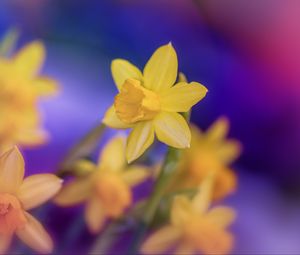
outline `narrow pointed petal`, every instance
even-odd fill
[[[141,183],[149,177],[150,173],[149,169],[145,167],[136,165],[129,168],[122,173],[122,178],[129,186],[133,186],[137,185]]]
[[[181,236],[181,233],[179,229],[175,227],[171,226],[165,226],[160,229],[152,234],[144,243],[141,248],[141,253],[144,254],[166,254],[165,252],[169,249],[173,247],[177,243]]]
[[[22,183],[24,175],[24,165],[25,165],[23,157],[17,147],[15,145],[15,147],[11,149],[5,153],[0,157],[0,192],[15,193],[19,187]]]
[[[32,128],[30,129],[23,129],[22,132],[18,133],[16,137],[16,139],[20,145],[35,146],[40,145],[46,143],[49,139],[49,135],[45,130],[41,129],[36,129]]]
[[[39,96],[53,96],[57,94],[59,90],[57,82],[49,78],[45,77],[41,77],[36,79],[33,81],[33,86],[35,86],[36,94]]]
[[[154,129],[152,125],[152,122],[148,121],[149,122],[141,122],[135,125],[135,126],[128,137],[127,141],[126,156],[128,163],[132,162],[133,161],[142,155],[149,146],[153,143],[154,139]]]
[[[208,217],[216,224],[222,227],[223,228],[225,228],[232,224],[236,217],[236,213],[232,208],[223,206],[219,206],[210,210],[207,214]]]
[[[120,90],[126,79],[132,78],[135,79],[142,81],[143,78],[142,75],[141,71],[135,66],[126,60],[120,59],[116,59],[112,61],[111,68],[112,75],[115,83],[119,91],[121,91]]]
[[[177,148],[189,148],[191,139],[191,134],[190,129],[185,119],[181,115],[177,113],[166,112],[162,112],[156,116],[154,121],[155,131],[158,139],[162,142],[170,146]]]
[[[177,55],[171,43],[163,46],[157,49],[151,57],[147,63],[144,69],[144,85],[147,89],[158,92],[169,88],[174,85],[177,77],[178,68],[178,64]]]
[[[105,212],[103,207],[101,204],[100,200],[96,197],[95,197],[93,198],[92,198],[88,201],[85,212],[85,219],[87,224],[90,231],[90,232],[95,234],[100,232],[105,222],[106,218]]]
[[[242,146],[240,142],[232,139],[230,139],[226,141],[219,147],[217,152],[220,158],[224,164],[230,164],[235,160],[236,160],[241,153],[242,149]]]
[[[44,228],[43,227],[34,217],[27,213],[25,213],[28,221],[25,225],[25,226],[17,230],[16,234],[24,243],[39,253],[46,254],[51,253],[53,249],[53,243],[51,238]]]
[[[198,83],[194,82],[190,83],[190,84],[182,82],[177,84],[169,89],[163,92],[160,96],[161,100],[161,104],[162,110],[172,112],[186,112],[190,110],[192,106],[193,106],[206,96],[207,90],[204,86]]]
[[[209,141],[215,142],[219,142],[223,140],[227,135],[229,131],[229,122],[227,118],[225,117],[220,117],[218,120],[213,123],[206,133],[206,136]]]
[[[192,210],[192,205],[190,201],[187,197],[182,195],[179,195],[174,198],[171,210],[171,219],[172,225],[179,226],[183,226],[191,214]]]
[[[200,213],[203,213],[207,211],[211,203],[212,197],[212,190],[214,182],[214,180],[212,176],[207,176],[209,177],[206,177],[199,187],[198,195],[197,193],[192,202],[193,204],[193,208]]]
[[[70,206],[75,205],[81,203],[86,200],[89,196],[91,192],[91,182],[90,178],[80,178],[73,181],[72,181],[63,186],[62,190],[59,193],[54,199],[54,203],[55,203],[61,206]]]
[[[56,176],[52,174],[36,174],[25,178],[18,192],[18,197],[22,203],[24,209],[29,210],[38,206],[44,203],[50,199],[59,192],[62,186],[62,180]]]
[[[121,171],[125,164],[126,164],[125,153],[126,138],[123,136],[119,135],[111,139],[104,147],[101,153],[98,161],[98,165],[102,167],[103,170],[108,169],[114,171]]]
[[[105,125],[112,128],[121,129],[126,129],[131,127],[131,125],[125,123],[120,120],[117,115],[115,109],[114,105],[112,105],[106,112],[102,121]]]
[[[23,75],[26,77],[31,78],[38,74],[44,62],[45,58],[45,50],[44,46],[41,42],[37,41],[35,41],[23,47],[15,56],[14,59],[14,63],[16,70],[19,74]]]

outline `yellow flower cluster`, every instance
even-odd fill
[[[233,221],[235,217],[235,213],[231,208],[222,206],[214,207],[210,209],[211,197],[213,185],[212,178],[208,177],[202,183],[199,187],[199,191],[193,199],[189,199],[185,196],[179,195],[174,198],[173,204],[171,210],[170,223],[154,233],[146,240],[141,249],[143,254],[164,254],[173,252],[176,254],[193,254],[201,252],[203,254],[226,254],[231,251],[233,243],[233,236],[226,229]]]
[[[132,203],[132,194],[131,187],[132,187],[144,181],[149,176],[149,169],[140,165],[129,166],[126,162],[125,157],[125,138],[121,136],[116,136],[107,143],[99,157],[97,165],[91,164],[89,166],[85,166],[86,171],[90,171],[88,175],[74,180],[67,184],[55,199],[56,203],[62,206],[69,206],[84,202],[86,203],[85,218],[90,231],[96,233],[101,230],[106,219],[116,219],[122,216]]]
[[[57,85],[55,81],[47,77],[38,75],[45,59],[45,48],[41,42],[36,41],[27,45],[11,58],[0,57],[0,151],[4,152],[15,144],[27,146],[37,145],[43,143],[47,138],[47,133],[41,127],[41,117],[37,107],[38,100],[42,97],[54,95],[57,91]]]
[[[37,76],[45,59],[45,51],[41,42],[33,42],[22,49],[11,59],[0,57],[0,254],[5,253],[14,234],[39,253],[48,253],[52,251],[53,245],[50,237],[38,221],[26,211],[38,206],[55,196],[54,202],[62,206],[70,206],[85,203],[85,221],[90,231],[95,234],[100,232],[108,220],[121,218],[134,206],[132,188],[144,182],[151,174],[154,168],[137,163],[129,164],[143,155],[154,141],[155,137],[160,141],[176,149],[183,149],[180,160],[172,165],[175,171],[163,194],[173,194],[169,223],[148,237],[142,246],[141,252],[145,254],[162,254],[166,252],[173,252],[177,254],[193,254],[199,252],[206,254],[228,254],[232,249],[234,238],[227,228],[235,218],[235,211],[228,207],[211,205],[234,192],[237,182],[234,172],[228,167],[240,154],[240,145],[236,140],[226,139],[229,127],[227,118],[221,118],[205,133],[190,124],[183,114],[187,115],[195,104],[205,97],[207,89],[197,81],[188,83],[183,75],[178,75],[178,62],[176,53],[171,43],[157,49],[146,64],[143,72],[126,60],[118,59],[113,61],[111,67],[113,77],[118,89],[113,105],[108,109],[102,121],[104,125],[118,129],[131,129],[129,136],[115,135],[103,148],[96,163],[78,158],[74,164],[81,169],[81,176],[71,171],[74,177],[61,188],[63,182],[53,174],[39,174],[24,178],[24,160],[17,147],[12,145],[34,145],[45,141],[45,133],[42,129],[40,115],[37,109],[37,102],[40,97],[54,94],[57,90],[56,82],[48,78]],[[194,190],[195,194],[191,197],[184,194],[183,190]]]

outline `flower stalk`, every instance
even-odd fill
[[[61,164],[58,171],[57,170],[57,175],[61,177],[67,175],[73,171],[74,169],[73,167],[75,162],[79,159],[82,159],[89,156],[95,149],[98,145],[101,138],[106,128],[104,124],[101,123],[96,126],[90,131],[73,147],[72,148]]]
[[[169,147],[166,157],[159,176],[155,184],[154,191],[151,196],[145,208],[145,212],[141,220],[140,219],[139,227],[136,232],[133,238],[133,242],[129,250],[128,254],[135,254],[137,253],[143,239],[148,228],[151,224],[156,212],[158,206],[164,193],[166,188],[170,181],[179,161],[181,153],[181,150]]]

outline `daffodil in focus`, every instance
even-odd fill
[[[172,253],[177,254],[226,254],[230,253],[233,246],[234,239],[232,234],[226,229],[233,221],[235,217],[235,213],[233,209],[223,206],[221,206],[210,208],[212,185],[210,178],[204,181],[201,185],[198,194],[191,200],[184,196],[180,195],[175,197],[173,203],[171,210],[170,223],[167,225],[162,227],[151,235],[147,239],[142,246],[141,251],[144,254],[168,254]]]
[[[97,166],[91,163],[89,167],[88,164],[84,164],[85,171],[92,171],[88,176],[79,178],[72,181],[65,186],[55,199],[55,201],[58,205],[65,206],[69,206],[81,203],[86,201],[85,219],[90,231],[94,233],[100,232],[107,218],[108,219],[116,219],[122,216],[126,210],[132,203],[132,193],[131,188],[145,180],[148,176],[149,170],[142,166],[127,166],[125,158],[125,137],[121,136],[116,136],[108,142],[99,157]]]
[[[10,147],[15,144],[29,146],[37,145],[43,143],[47,138],[47,133],[41,127],[41,117],[37,107],[38,100],[45,96],[51,96],[57,92],[57,85],[55,81],[49,78],[43,76],[39,76],[39,73],[45,60],[45,48],[41,42],[36,41],[27,45],[11,58],[0,57],[0,151]]]
[[[229,129],[229,121],[223,117],[217,120],[206,132],[203,132],[195,126],[192,126],[192,140],[190,149],[185,150],[178,170],[177,175],[171,185],[171,189],[187,189],[197,187],[208,175],[213,174],[215,175],[215,182],[213,196],[215,200],[221,199],[235,191],[237,184],[237,180],[234,171],[230,168],[230,164],[240,155],[241,149],[241,145],[237,140],[231,139],[226,139]]]
[[[52,174],[40,174],[34,175],[24,178],[24,159],[16,146],[3,154],[0,158],[0,254],[5,254],[9,246],[13,236],[15,234],[26,244],[39,253],[51,253],[53,246],[51,238],[39,222],[31,215],[27,211],[39,206],[53,197],[60,190],[62,182],[59,178]]]
[[[186,121],[180,113],[187,112],[206,95],[207,89],[202,85],[196,82],[176,82],[178,74],[178,64],[177,55],[171,43],[157,49],[147,63],[142,73],[137,67],[125,60],[121,59],[117,59],[112,62],[111,69],[113,77],[119,92],[115,98],[114,103],[108,110],[104,116],[103,123],[110,127],[120,129],[132,128],[132,129],[127,141],[126,156],[128,162],[131,162],[141,156],[148,147],[153,143],[155,136],[162,142],[170,146],[177,148],[186,148],[190,146],[191,135],[189,127]]]

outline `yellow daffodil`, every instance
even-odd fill
[[[38,75],[45,59],[45,49],[41,42],[36,41],[29,44],[20,50],[16,55],[11,58],[0,57],[0,149],[4,150],[9,147],[15,144],[29,146],[43,143],[47,137],[45,132],[41,127],[41,118],[37,108],[38,99],[45,96],[53,95],[57,90],[57,86],[56,82],[46,77]]]
[[[56,203],[62,206],[71,206],[86,201],[85,219],[89,228],[92,233],[96,233],[100,231],[106,219],[114,219],[119,218],[132,203],[132,194],[131,187],[135,186],[146,179],[149,171],[145,167],[139,166],[127,166],[125,158],[125,138],[121,136],[117,136],[107,143],[100,156],[97,165],[91,165],[91,173],[86,177],[76,179],[65,186],[55,199]],[[85,164],[86,172],[89,167]]]
[[[175,84],[178,73],[178,64],[176,52],[170,43],[157,49],[147,63],[142,73],[139,69],[127,61],[122,59],[117,59],[112,62],[111,68],[113,77],[119,92],[115,98],[114,103],[108,110],[104,116],[103,123],[110,127],[120,129],[132,128],[132,129],[127,141],[126,156],[128,162],[131,162],[139,157],[153,143],[155,135],[162,142],[173,147],[180,148],[186,148],[190,146],[191,135],[189,127],[186,121],[180,113],[189,111],[191,107],[201,100],[207,94],[207,89],[201,84],[194,82],[189,83],[183,82],[179,82]]]
[[[231,250],[233,246],[233,236],[226,229],[233,221],[235,217],[235,213],[233,209],[223,206],[214,207],[209,209],[211,197],[211,189],[212,189],[210,180],[206,179],[200,187],[199,192],[191,201],[187,197],[180,195],[175,197],[173,203],[171,210],[171,218],[169,224],[161,228],[149,236],[149,237],[142,246],[141,250],[143,254],[167,254],[165,253],[183,254],[187,255],[190,254],[228,254]]]
[[[236,176],[229,166],[240,154],[241,150],[241,146],[238,141],[231,139],[226,139],[229,128],[229,123],[226,118],[222,117],[215,122],[205,134],[195,126],[192,126],[192,140],[190,149],[185,150],[178,172],[178,176],[174,178],[174,181],[170,187],[174,189],[183,188],[190,188],[197,187],[209,174],[215,174],[214,199],[221,199],[235,191],[237,183]]]
[[[59,178],[52,174],[39,174],[26,177],[23,181],[24,175],[24,161],[22,156],[17,147],[15,147],[3,154],[0,158],[0,254],[5,254],[14,233],[25,243],[33,249],[40,253],[50,253],[52,250],[52,240],[40,223],[31,215],[26,211],[37,207],[53,197],[60,190],[62,181]]]

